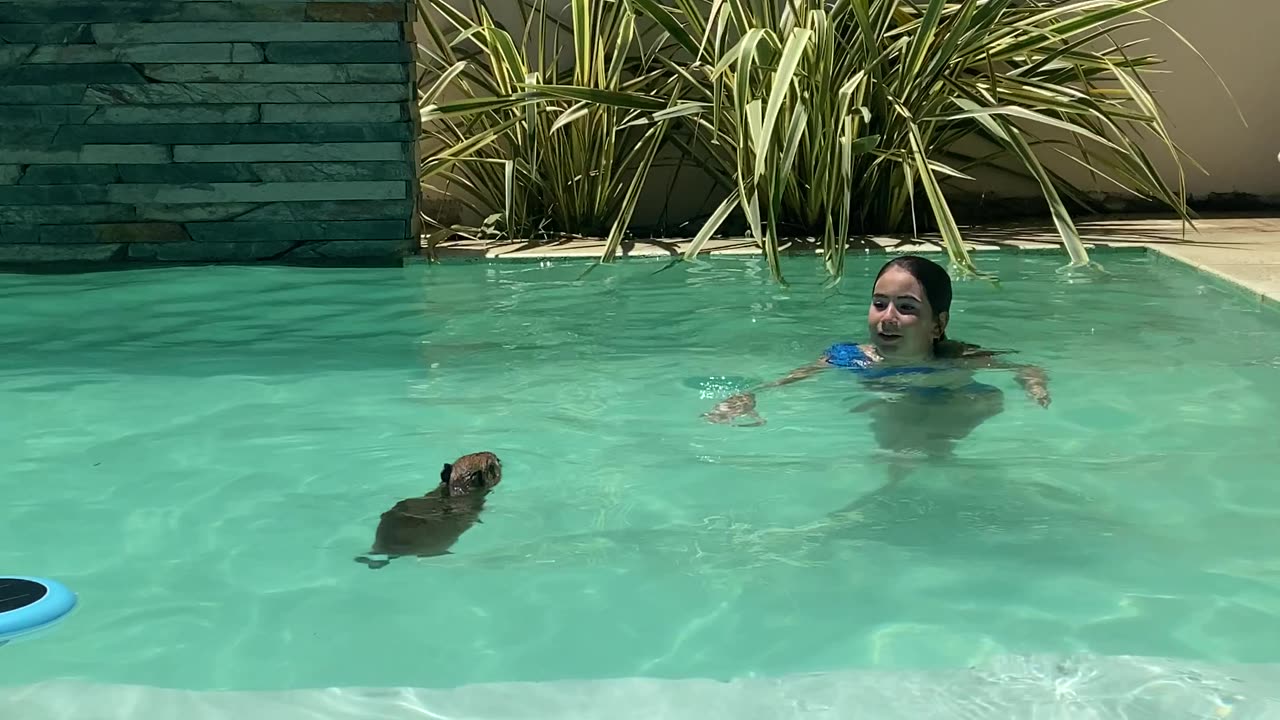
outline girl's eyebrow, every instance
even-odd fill
[[[897,296],[897,299],[901,299],[906,298],[918,303],[921,302],[919,298],[911,294],[901,294]],[[875,298],[886,298],[889,296],[884,293],[874,293],[873,296]]]

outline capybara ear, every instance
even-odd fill
[[[447,484],[450,482],[453,467],[451,463],[444,463],[440,476],[441,482]]]

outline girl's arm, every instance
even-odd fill
[[[1011,362],[1000,357],[1009,351],[991,351],[972,345],[948,341],[948,355],[961,361],[964,366],[976,369],[999,369],[1015,371],[1015,379],[1031,399],[1047,409],[1052,400],[1047,389],[1048,377],[1044,370],[1036,365]]]
[[[755,409],[755,393],[766,388],[778,387],[806,379],[830,366],[823,357],[810,364],[796,369],[781,378],[753,387],[724,399],[703,416],[712,422],[728,424],[738,417],[749,417],[754,421],[745,425],[763,425],[765,421],[760,417]]]
[[[790,384],[805,379],[831,366],[823,356],[814,362],[796,369],[781,378],[751,388],[744,392],[751,393],[768,388]]]

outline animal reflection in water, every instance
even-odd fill
[[[479,452],[462,456],[452,463],[443,464],[439,485],[423,496],[403,499],[381,515],[373,546],[368,553],[354,559],[374,570],[385,567],[392,559],[403,556],[433,557],[450,554],[450,549],[463,533],[478,522],[488,494],[501,480],[502,471],[500,459],[491,452]]]

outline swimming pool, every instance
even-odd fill
[[[787,259],[790,289],[771,284],[760,260],[727,258],[664,270],[664,261],[629,261],[582,276],[583,262],[415,265],[401,269],[187,268],[72,275],[0,275],[0,571],[56,577],[80,593],[80,608],[53,632],[0,649],[0,685],[12,687],[57,678],[194,690],[274,691],[357,686],[447,689],[477,683],[763,678],[858,671],[944,673],[1017,655],[1147,656],[1222,665],[1280,663],[1280,491],[1275,421],[1280,409],[1280,314],[1188,269],[1144,254],[1102,254],[1112,280],[1069,283],[1054,275],[1060,256],[983,255],[1002,283],[958,282],[950,334],[975,343],[1013,349],[1049,370],[1054,404],[1046,411],[1026,399],[1007,372],[982,377],[1005,391],[1005,410],[966,438],[953,461],[919,467],[906,483],[843,523],[828,514],[880,487],[886,470],[862,415],[849,412],[864,396],[852,380],[832,373],[759,396],[764,428],[726,428],[699,418],[716,401],[713,378],[770,379],[811,360],[832,341],[862,338],[869,278],[884,258],[858,258],[838,290],[823,289],[820,264],[807,258]],[[443,461],[483,448],[502,456],[505,472],[481,519],[444,559],[400,559],[375,573],[352,559],[368,549],[381,511],[434,485]]]

